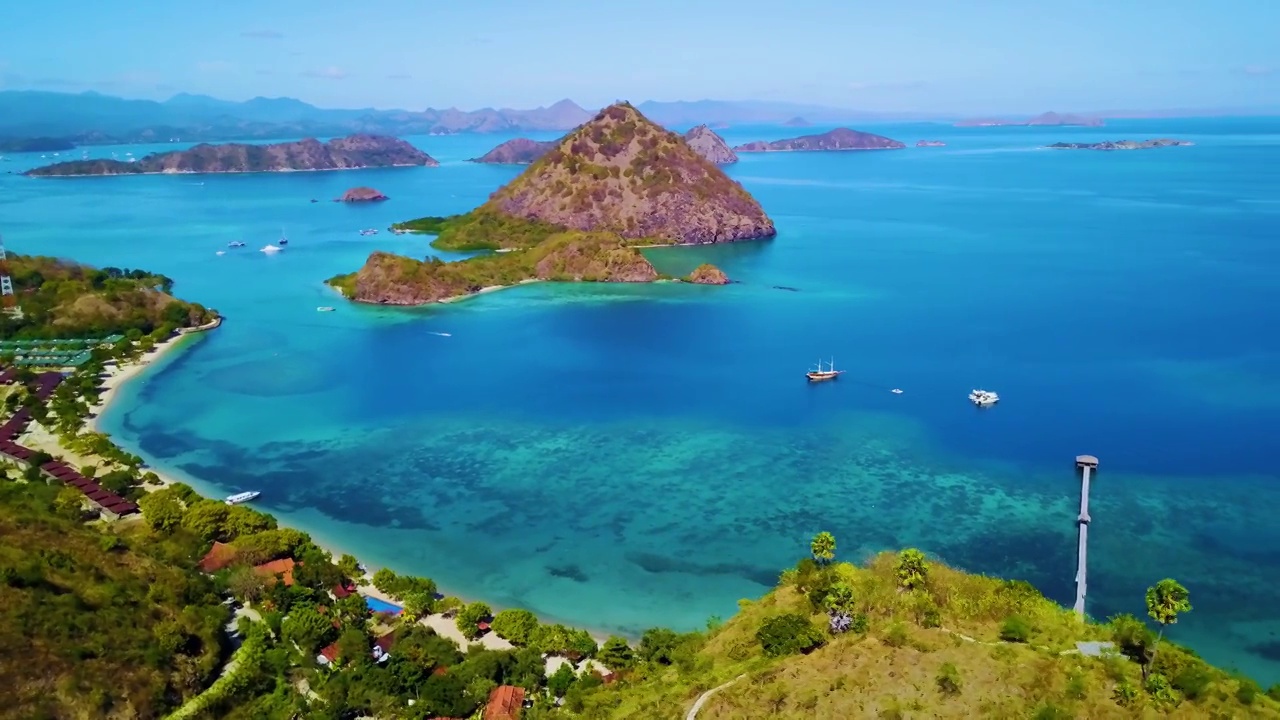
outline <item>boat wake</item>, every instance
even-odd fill
[[[451,333],[442,332],[428,331],[429,334],[431,334],[443,337],[451,337]]]

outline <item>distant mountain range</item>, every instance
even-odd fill
[[[455,108],[415,110],[325,109],[291,98],[256,98],[241,102],[183,93],[164,101],[123,99],[94,92],[75,94],[34,91],[0,91],[0,140],[17,149],[33,138],[64,140],[77,144],[185,141],[194,142],[245,139],[276,139],[312,136],[338,136],[356,133],[395,135],[567,131],[589,120],[594,113],[566,98],[546,108],[459,110]],[[749,124],[780,124],[802,115],[811,122],[841,122],[861,120],[925,120],[937,116],[897,113],[870,113],[828,107],[779,102],[702,100],[690,102],[645,102],[638,106],[646,116],[666,126]]]
[[[566,98],[548,107],[517,109],[441,110],[325,109],[291,98],[255,98],[241,102],[223,100],[203,95],[179,94],[165,101],[125,99],[92,92],[75,94],[38,91],[0,91],[0,148],[12,152],[32,149],[65,149],[65,145],[180,141],[187,142],[341,136],[359,133],[401,136],[419,134],[565,132],[589,120],[595,114]],[[832,125],[856,122],[950,122],[958,119],[953,114],[865,111],[786,102],[701,100],[668,102],[646,101],[637,106],[648,118],[671,129],[706,124],[713,128],[746,124],[797,124]],[[1086,118],[1104,118],[1274,114],[1275,108],[1249,110],[1121,111],[1090,113]],[[968,121],[974,124],[1027,124],[1019,121]]]

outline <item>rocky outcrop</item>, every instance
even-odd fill
[[[703,157],[714,164],[720,165],[736,163],[738,160],[737,156],[723,139],[706,125],[698,125],[684,134],[684,138],[691,148]]]
[[[1065,149],[1098,150],[1106,151],[1152,149],[1156,148],[1182,146],[1190,146],[1194,144],[1190,141],[1162,138],[1142,141],[1123,140],[1119,141],[1107,141],[1095,143],[1073,143],[1061,142],[1052,144],[1046,147],[1053,149]]]
[[[916,147],[944,147],[946,143],[942,141],[928,140],[921,140],[916,143]]]
[[[701,284],[722,285],[729,284],[730,280],[726,274],[720,269],[714,265],[704,263],[696,268],[688,277],[688,281],[694,283]]]
[[[1104,125],[1102,118],[1073,114],[1059,114],[1052,111],[1024,120],[983,118],[962,120],[954,124],[958,127],[990,127],[1013,126],[1073,126],[1100,127]]]
[[[682,244],[725,242],[774,236],[774,225],[750,193],[695,151],[682,137],[667,131],[645,118],[631,104],[621,103],[607,108],[559,142],[558,146],[493,195],[480,210],[577,230],[615,232],[626,238],[646,238],[658,242]]]
[[[548,152],[557,145],[559,141],[537,141],[525,138],[515,138],[499,145],[481,157],[472,159],[471,162],[494,164],[530,164]]]
[[[373,188],[361,186],[349,189],[336,201],[345,202],[375,202],[389,200],[388,196]]]
[[[734,151],[741,153],[748,152],[819,151],[873,150],[906,148],[902,142],[886,137],[845,128],[838,128],[825,133],[770,142],[758,141],[734,147]]]
[[[73,176],[171,173],[219,173],[274,172],[308,170],[331,170],[402,166],[437,166],[438,162],[407,142],[394,137],[367,135],[352,135],[322,143],[314,138],[293,142],[259,145],[234,143],[217,145],[201,144],[186,150],[149,155],[135,162],[124,162],[113,160],[88,160],[59,163],[30,170],[26,174],[32,176]]]

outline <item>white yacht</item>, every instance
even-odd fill
[[[228,247],[235,248],[244,247],[246,243],[239,241],[233,241],[228,243]]]
[[[995,392],[978,389],[974,389],[969,395],[969,399],[976,405],[980,407],[988,407],[995,404],[999,401],[999,395]]]
[[[318,306],[317,309],[318,312],[332,312],[336,308],[329,306]]]
[[[229,496],[225,500],[226,505],[234,505],[244,503],[252,500],[258,497],[261,493],[258,491],[246,491]]]
[[[273,254],[282,251],[283,248],[270,244],[269,244],[260,249],[261,252],[269,254]]]

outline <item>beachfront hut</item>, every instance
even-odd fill
[[[293,570],[296,564],[293,558],[283,558],[256,566],[253,568],[255,572],[271,581],[278,579],[282,581],[286,587],[293,585]]]
[[[518,720],[523,709],[525,697],[525,690],[517,686],[504,685],[496,688],[492,691],[483,713],[483,720]]]
[[[207,573],[213,573],[229,566],[236,560],[237,552],[233,546],[215,540],[212,547],[199,562],[197,566],[200,571]]]

